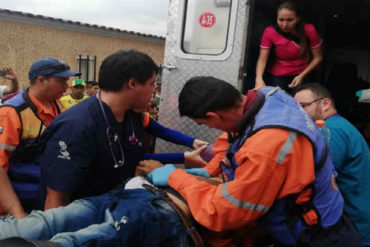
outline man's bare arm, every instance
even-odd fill
[[[44,210],[46,210],[59,207],[68,205],[70,203],[70,199],[71,197],[70,193],[65,193],[57,191],[54,190],[48,187],[47,188],[47,195],[45,203]]]
[[[163,166],[163,164],[158,161],[152,160],[143,160],[145,161],[140,161],[138,166],[137,166],[135,175],[138,176],[145,176],[155,169],[159,168]]]
[[[17,218],[23,218],[27,216],[11,184],[7,174],[5,170],[0,165],[0,205],[5,209],[6,213],[12,215]]]

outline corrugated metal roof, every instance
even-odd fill
[[[103,31],[108,31],[131,35],[136,35],[142,37],[158,39],[164,40],[165,38],[166,37],[137,32],[124,30],[117,28],[110,27],[93,24],[91,24],[75,21],[67,20],[59,18],[55,18],[46,16],[23,12],[0,8],[0,14],[4,14],[13,15],[31,18],[48,21],[58,23],[68,24],[78,26],[89,28],[100,29]]]

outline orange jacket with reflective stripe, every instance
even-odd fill
[[[221,231],[240,228],[248,223],[253,222],[258,218],[265,214],[267,209],[272,206],[275,200],[282,198],[290,194],[299,193],[314,180],[314,165],[312,145],[306,137],[300,135],[294,140],[292,148],[281,163],[277,163],[277,158],[289,136],[290,131],[281,129],[263,129],[247,139],[235,155],[236,161],[240,165],[236,170],[234,180],[227,183],[227,189],[230,195],[243,202],[259,206],[248,208],[241,208],[231,203],[228,199],[224,198],[222,191],[224,184],[217,185],[212,185],[198,179],[182,170],[178,169],[172,173],[169,178],[169,185],[176,190],[185,198],[192,213],[197,222],[209,229],[215,231]]]
[[[8,171],[12,185],[19,198],[26,200],[35,198],[39,182],[40,170],[39,166],[34,162],[27,162],[24,160],[25,156],[30,157],[36,155],[36,149],[28,150],[26,155],[22,147],[33,140],[39,135],[40,127],[42,132],[59,113],[60,104],[54,101],[49,109],[46,107],[27,91],[20,93],[5,103],[0,109],[0,124],[1,128],[0,139],[0,164],[6,172]],[[0,212],[4,212],[1,207]],[[20,158],[24,159],[21,162]],[[28,95],[23,95],[25,93]]]

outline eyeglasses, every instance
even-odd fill
[[[106,130],[106,135],[107,137],[110,150],[111,153],[113,158],[114,164],[114,168],[117,168],[123,166],[124,162],[124,154],[122,146],[117,133],[113,130],[113,128],[109,126]],[[118,147],[120,151],[120,154],[121,158],[119,159],[117,159],[114,151],[114,146]]]
[[[300,103],[300,105],[304,108],[316,102],[325,99],[323,98],[320,98],[316,99],[310,102],[304,103]]]

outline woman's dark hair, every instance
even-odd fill
[[[303,20],[300,7],[297,5],[296,1],[292,0],[287,0],[289,1],[284,1],[278,6],[277,11],[284,9],[290,10],[295,12],[297,17],[299,19],[296,25],[296,30],[299,41],[300,47],[300,52],[305,62],[309,62],[312,58],[312,55],[310,50],[309,41],[305,33],[304,25],[305,23]]]
[[[100,89],[107,91],[116,92],[120,91],[125,83],[126,83],[132,78],[136,79],[137,82],[143,84],[149,79],[153,76],[153,73],[157,74],[159,68],[150,57],[146,54],[138,51],[132,50],[127,51],[123,50],[120,50],[104,59],[100,67],[99,76],[99,85]]]

